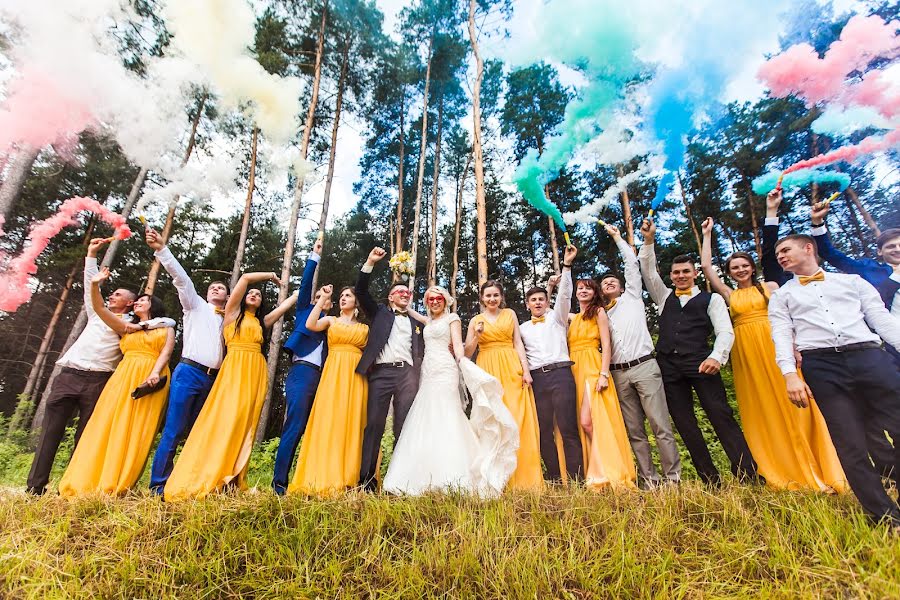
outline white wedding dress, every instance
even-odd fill
[[[424,330],[425,351],[418,392],[408,414],[390,461],[383,487],[387,492],[416,495],[432,491],[456,491],[492,497],[501,493],[516,466],[516,455],[519,444],[519,433],[513,417],[502,401],[503,390],[500,382],[464,357],[458,365],[449,349],[451,339],[450,324],[460,318],[452,313],[429,323]],[[460,381],[460,373],[472,398],[471,418],[466,418]]]

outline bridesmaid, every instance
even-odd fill
[[[311,331],[321,332],[327,330],[327,341],[329,352],[322,371],[307,430],[302,440],[295,473],[288,489],[289,493],[325,495],[339,493],[357,485],[361,466],[363,436],[366,420],[367,379],[355,372],[368,338],[368,326],[359,322],[357,300],[352,286],[345,287],[340,291],[338,317],[322,316],[323,306],[331,302],[333,286],[327,285],[320,289],[319,298],[308,317],[306,327]]]
[[[148,330],[136,329],[106,307],[100,293],[100,284],[109,278],[109,270],[105,268],[91,279],[91,301],[94,310],[104,323],[121,336],[120,347],[124,356],[104,388],[59,485],[59,493],[65,497],[81,496],[98,492],[120,496],[134,485],[140,477],[159,426],[167,398],[169,373],[168,362],[173,350],[175,341],[174,328],[170,326]],[[134,323],[165,316],[160,298],[145,294],[134,301]],[[131,392],[140,385],[157,385],[162,377],[166,377],[165,385],[156,391],[133,400]]]
[[[758,471],[770,487],[785,489],[808,489],[822,491],[843,491],[847,489],[846,481],[822,414],[812,398],[808,409],[798,409],[788,399],[783,377],[775,361],[775,351],[768,315],[768,303],[771,292],[780,286],[774,281],[759,282],[753,257],[745,252],[734,252],[725,262],[725,271],[738,286],[735,290],[724,283],[712,266],[711,236],[714,223],[711,217],[702,222],[703,240],[701,255],[701,266],[713,289],[723,297],[728,305],[734,326],[735,340],[731,353],[736,398],[746,440],[758,467]],[[776,279],[778,274],[768,273],[766,279]],[[775,201],[771,192],[768,201]]]
[[[245,273],[232,290],[225,307],[223,335],[227,353],[208,397],[186,441],[164,490],[164,496],[167,501],[204,497],[210,493],[232,485],[246,489],[245,478],[255,432],[267,389],[268,373],[262,350],[267,330],[297,302],[297,295],[293,294],[272,311],[267,313],[260,288],[247,288],[258,282],[271,281],[280,286],[280,282],[274,273]],[[209,343],[221,343],[218,339]]]
[[[586,463],[586,486],[593,488],[635,488],[636,473],[622,414],[617,395],[609,375],[609,366],[611,355],[611,340],[607,315],[603,307],[606,303],[599,286],[593,279],[581,279],[576,282],[575,294],[581,311],[570,319],[568,341],[576,384],[577,402],[582,426],[588,438],[588,459]]]
[[[521,489],[542,490],[544,484],[539,447],[539,432],[530,372],[515,313],[505,306],[504,292],[500,282],[489,280],[481,286],[480,299],[484,311],[470,321],[465,344],[465,355],[470,358],[478,348],[477,365],[500,381],[504,389],[503,400],[519,429],[520,439],[516,469],[508,483],[508,489]]]

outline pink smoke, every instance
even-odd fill
[[[796,163],[785,169],[784,174],[806,168],[816,167],[841,161],[851,162],[860,156],[880,152],[900,143],[900,127],[881,137],[873,136],[866,137],[859,144],[841,147],[832,151]]]
[[[95,120],[87,105],[36,68],[24,67],[19,76],[12,80],[8,87],[8,96],[0,111],[0,154],[5,154],[13,144],[25,144],[38,148],[52,143],[63,148],[72,146],[81,132],[95,124]]]
[[[883,115],[888,118],[892,118],[900,113],[900,95],[896,91],[896,84],[892,85],[887,79],[882,71],[870,71],[864,75],[862,81],[849,87],[845,93],[839,99],[841,104],[868,106],[875,108]]]
[[[57,214],[35,224],[28,234],[28,244],[20,255],[10,260],[4,273],[0,273],[0,311],[13,312],[32,297],[32,291],[28,285],[31,276],[37,273],[36,260],[48,245],[50,240],[65,227],[76,223],[76,215],[82,211],[91,211],[97,214],[101,219],[114,227],[114,237],[122,241],[133,235],[123,216],[112,211],[95,200],[84,197],[75,197],[64,201]],[[0,223],[0,235],[2,235],[2,223]]]
[[[795,45],[766,62],[758,71],[758,76],[768,87],[774,96],[783,97],[793,94],[804,99],[809,106],[823,101],[838,98],[846,87],[845,78],[855,71],[862,70],[874,59],[879,57],[890,58],[900,55],[900,38],[895,34],[900,24],[897,20],[886,24],[879,16],[864,17],[857,15],[850,19],[844,28],[839,39],[832,44],[822,59],[811,46],[804,43]]]

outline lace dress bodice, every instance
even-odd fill
[[[452,385],[454,390],[459,384],[459,370],[455,359],[449,348],[451,340],[451,323],[460,321],[458,315],[451,313],[428,323],[424,329],[423,336],[425,347],[425,353],[422,367],[421,378],[423,382],[440,381],[440,385]]]

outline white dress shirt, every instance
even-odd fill
[[[722,365],[726,363],[734,341],[734,334],[733,327],[727,306],[723,298],[718,293],[712,293],[710,302],[707,309],[707,313],[713,326],[715,338],[712,351],[708,357],[717,361]],[[673,289],[667,287],[658,273],[655,254],[655,245],[645,243],[640,249],[638,257],[644,282],[651,297],[656,304],[661,316],[667,300],[670,294],[674,293]],[[682,306],[700,293],[699,287],[695,286],[691,290],[691,295],[676,296]]]
[[[900,289],[895,294],[894,299],[892,303],[891,314],[896,318],[900,319]],[[900,283],[900,274],[894,272],[889,278],[899,283]]]
[[[827,272],[824,281],[812,281],[803,286],[796,277],[772,293],[768,309],[776,352],[776,361],[784,374],[797,372],[793,349],[795,344],[798,351],[838,347],[857,343],[885,341],[895,347],[900,347],[900,321],[889,313],[875,288],[857,275]]]
[[[411,366],[414,364],[411,351],[412,341],[412,326],[409,316],[395,315],[393,325],[386,343],[376,360],[376,364],[382,364],[400,362],[404,362]]]
[[[642,289],[641,276],[637,257],[632,249],[624,239],[618,237],[616,244],[623,258],[624,266],[625,288],[613,307],[607,310],[612,341],[611,363],[626,363],[651,354],[655,348],[648,328],[645,307],[642,297]]]
[[[523,322],[520,326],[520,334],[524,345],[529,367],[535,369],[551,364],[570,361],[567,343],[567,318],[571,305],[572,290],[573,286],[571,273],[570,269],[564,269],[561,276],[559,288],[553,310],[544,313],[544,321],[536,323],[531,320]]]
[[[194,361],[209,368],[216,369],[220,368],[223,358],[223,348],[222,335],[224,315],[216,312],[215,307],[199,296],[192,281],[183,268],[168,248],[164,246],[162,250],[155,252],[155,256],[173,279],[173,283],[178,292],[179,299],[183,309],[183,345],[181,357]]]

